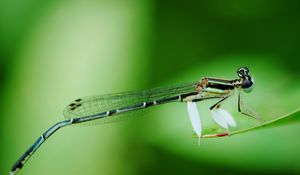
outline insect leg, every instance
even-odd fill
[[[243,105],[241,91],[239,91],[238,98],[238,112],[242,113],[241,114],[249,116],[255,119],[260,122],[262,122],[262,119],[253,111],[248,108],[247,108]]]

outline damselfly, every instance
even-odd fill
[[[43,133],[34,143],[17,161],[13,166],[10,173],[13,174],[22,168],[27,161],[42,144],[53,134],[61,128],[70,125],[85,123],[93,124],[102,123],[108,123],[133,117],[141,111],[145,111],[152,107],[174,102],[186,102],[189,116],[192,124],[193,129],[199,138],[201,137],[201,133],[202,131],[200,118],[196,104],[197,102],[209,99],[219,99],[215,104],[210,107],[213,120],[222,127],[228,130],[229,126],[235,127],[236,123],[230,113],[225,110],[220,108],[221,104],[228,98],[233,95],[234,89],[238,89],[238,111],[244,114],[257,119],[255,115],[247,112],[243,107],[241,97],[241,91],[250,92],[254,85],[253,79],[251,78],[248,67],[242,67],[237,70],[238,79],[228,80],[216,78],[205,77],[196,82],[191,83],[168,88],[156,88],[148,90],[128,92],[122,93],[76,99],[65,108],[64,115],[66,120],[56,123]]]

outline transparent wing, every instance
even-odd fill
[[[72,102],[66,107],[64,111],[64,115],[66,119],[83,117],[96,114],[110,110],[112,110],[130,106],[144,102],[150,102],[156,100],[178,95],[193,92],[195,91],[197,85],[197,81],[193,83],[185,84],[177,86],[165,88],[155,88],[147,90],[139,91],[126,92],[106,95],[88,97],[77,99]],[[96,120],[85,123],[86,124],[97,124],[108,123],[123,120],[130,118],[134,116],[140,116],[150,109],[148,108],[144,108],[138,110],[122,113]]]

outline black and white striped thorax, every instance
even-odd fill
[[[206,88],[210,88],[220,90],[233,90],[235,87],[234,82],[236,81],[234,80],[225,80],[213,78],[207,78],[208,80],[206,87]]]

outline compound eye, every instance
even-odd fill
[[[245,93],[246,92],[248,93],[251,92],[254,86],[254,82],[250,79],[243,79],[242,83],[242,87]]]

